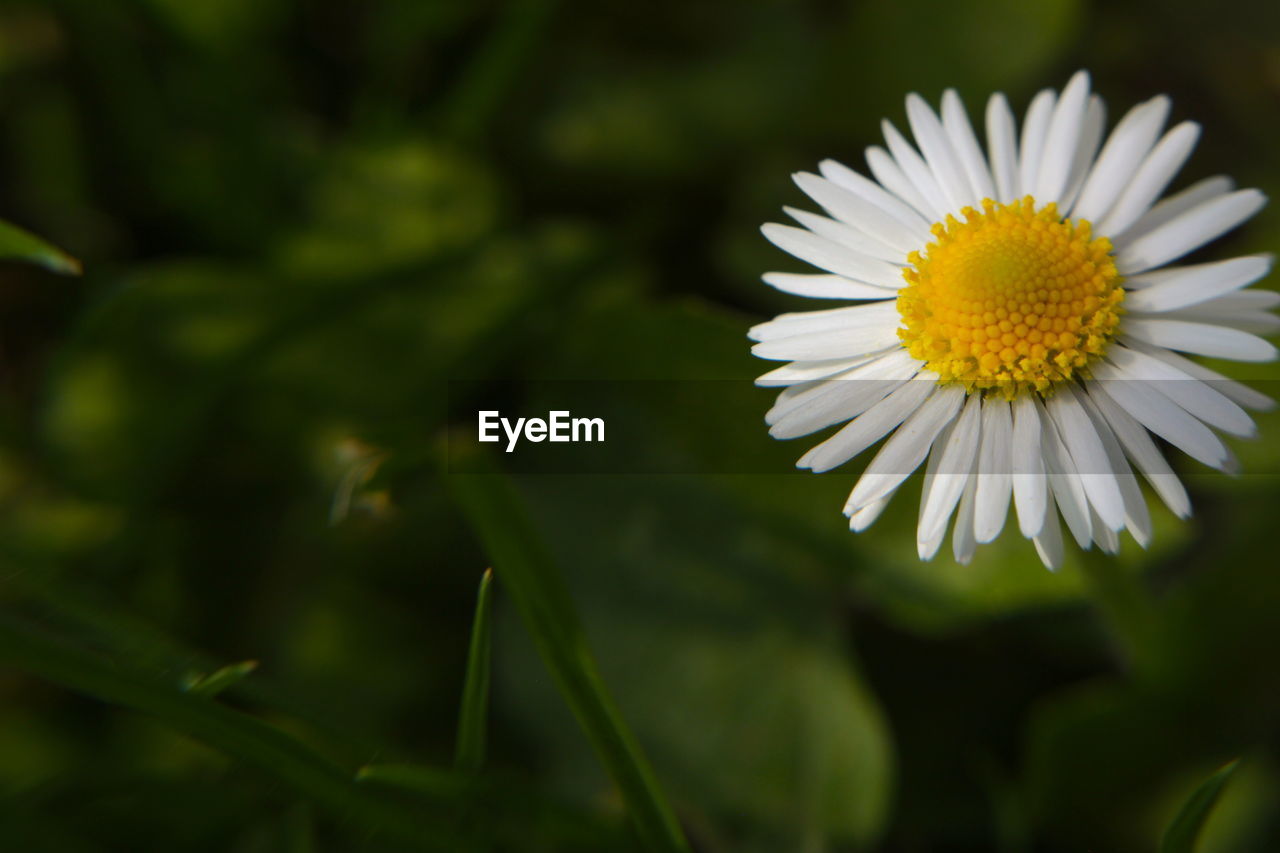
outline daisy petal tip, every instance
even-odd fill
[[[1030,524],[1023,524],[1019,518],[1019,531],[1022,536],[1027,539],[1034,539],[1040,537],[1044,531],[1045,525],[1045,519],[1041,518],[1039,525],[1034,526]]]
[[[1259,397],[1251,407],[1256,411],[1264,413],[1272,411],[1276,409],[1277,403],[1275,399],[1260,394]]]

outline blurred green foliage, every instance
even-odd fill
[[[760,239],[757,226],[800,198],[786,176],[830,155],[856,166],[884,115],[902,125],[902,95],[956,86],[974,111],[996,87],[1015,103],[1087,66],[1114,116],[1159,90],[1206,130],[1186,178],[1226,171],[1273,194],[1280,190],[1280,9],[1268,2],[862,2],[747,0],[632,5],[513,0],[354,3],[331,0],[5,0],[0,3],[0,215],[84,261],[81,280],[7,261],[0,300],[0,848],[35,851],[637,850],[643,842],[627,818],[616,765],[598,760],[518,612],[519,594],[496,564],[485,766],[477,776],[452,770],[477,584],[496,547],[472,531],[443,470],[449,423],[449,380],[467,379],[479,399],[545,409],[526,379],[753,378],[744,332],[756,318],[803,304],[759,285],[764,269],[798,269]],[[1050,575],[1015,535],[981,551],[971,567],[915,559],[915,511],[905,493],[869,533],[852,537],[838,512],[852,476],[789,474],[797,446],[770,444],[778,475],[523,476],[516,492],[624,724],[697,851],[1153,850],[1180,812],[1200,830],[1193,793],[1226,760],[1244,757],[1199,834],[1201,852],[1280,848],[1280,576],[1273,563],[1280,415],[1269,414],[1258,442],[1237,447],[1249,475],[1232,480],[1188,471],[1198,515],[1184,524],[1157,508],[1155,546]],[[719,459],[756,443],[768,393],[740,412],[742,436],[713,434],[672,407],[635,412],[653,425],[652,458]],[[1219,248],[1244,253],[1280,244],[1280,215],[1269,210]],[[1097,606],[1100,584],[1137,605]],[[66,266],[38,243],[14,254]],[[1280,379],[1267,364],[1244,375]]]

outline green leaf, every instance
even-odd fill
[[[14,225],[0,221],[0,259],[19,260],[37,264],[55,273],[70,275],[79,275],[83,270],[78,260],[44,240]]]
[[[707,849],[757,850],[873,848],[885,827],[893,789],[895,754],[885,714],[851,653],[846,613],[830,604],[843,594],[839,585],[818,580],[826,564],[742,513],[715,488],[694,477],[529,477],[522,490],[534,519],[570,582],[605,675],[673,799],[694,808]],[[493,675],[516,714],[543,746],[556,777],[585,791],[600,783],[591,759],[547,678],[538,675],[530,644],[505,643]],[[615,530],[609,537],[584,537],[582,530]],[[499,638],[516,627],[499,621]],[[711,534],[720,529],[741,532],[728,538]]]
[[[1197,838],[1224,788],[1238,767],[1239,758],[1225,765],[1200,785],[1185,803],[1165,833],[1160,847],[1161,853],[1193,853]]]
[[[455,767],[459,770],[473,773],[479,771],[484,761],[486,746],[486,728],[490,679],[492,620],[492,569],[487,569],[481,577],[471,638],[458,727],[455,760]]]
[[[184,680],[183,689],[190,694],[210,698],[215,696],[244,679],[258,667],[257,660],[249,660],[225,666],[207,675],[191,674]]]
[[[599,673],[567,589],[557,568],[525,512],[521,499],[505,476],[497,473],[453,476],[452,483],[458,501],[490,555],[542,657],[600,759],[614,781],[644,841],[656,850],[688,851],[688,844],[639,744],[619,712]]]
[[[291,736],[251,716],[182,691],[128,667],[123,661],[102,659],[8,615],[0,617],[0,665],[8,665],[108,703],[141,712],[267,774],[342,819],[401,840],[421,850],[458,850],[467,848],[449,825],[372,795],[353,781],[350,773]]]

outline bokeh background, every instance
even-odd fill
[[[884,115],[903,125],[902,95],[957,87],[973,112],[998,88],[1021,110],[1035,91],[1088,67],[1114,118],[1157,91],[1175,96],[1173,119],[1201,120],[1204,140],[1177,185],[1219,172],[1280,195],[1280,7],[1271,2],[710,0],[635,4],[500,0],[359,3],[324,0],[6,0],[0,4],[0,216],[49,238],[85,262],[81,279],[7,263],[0,279],[0,849],[30,851],[639,850],[618,796],[552,680],[496,571],[489,753],[479,794],[446,772],[451,762],[477,583],[493,556],[456,503],[443,449],[473,400],[545,411],[530,379],[749,379],[768,368],[748,357],[747,326],[800,304],[759,284],[765,269],[800,270],[760,238],[757,225],[802,199],[787,176],[830,156],[858,166]],[[1236,445],[1247,475],[1212,477],[1184,459],[1197,514],[1184,524],[1154,505],[1157,541],[1146,553],[1129,541],[1107,572],[1045,571],[1016,535],[981,550],[971,566],[915,560],[911,487],[870,533],[852,537],[838,511],[857,469],[819,476],[789,473],[800,446],[762,441],[769,393],[744,389],[734,431],[711,430],[686,402],[636,404],[656,460],[750,451],[752,474],[519,475],[520,509],[562,573],[601,671],[697,851],[1149,851],[1193,789],[1225,761],[1243,758],[1205,829],[1200,851],[1280,850],[1280,573],[1276,558],[1280,416],[1263,415],[1261,440]],[[181,686],[226,664],[252,659],[259,667],[212,702],[279,733],[278,755],[210,725]],[[1209,252],[1259,252],[1280,246],[1275,206]],[[415,787],[345,782],[371,761],[422,767]],[[1264,387],[1275,367],[1243,370]],[[448,406],[450,379],[468,389]]]

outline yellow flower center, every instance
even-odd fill
[[[907,349],[945,382],[961,382],[969,391],[996,389],[1009,400],[1034,389],[1042,393],[1071,378],[1104,354],[1119,322],[1124,291],[1105,237],[1093,239],[1089,222],[1063,220],[1052,202],[1037,212],[1031,196],[1007,205],[985,199],[981,213],[970,206],[963,209],[964,223],[951,216],[931,229],[936,240],[907,258],[912,266],[903,271],[908,284],[899,293],[897,304],[904,327],[898,333]]]

